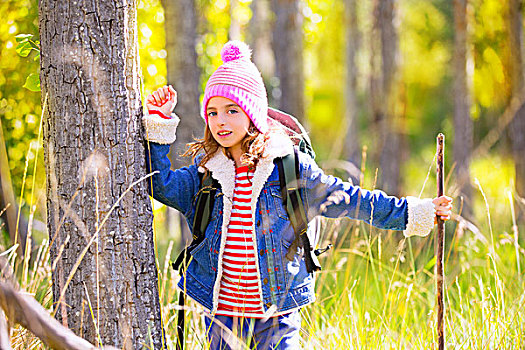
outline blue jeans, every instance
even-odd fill
[[[241,341],[252,349],[256,349],[260,350],[267,349],[300,349],[299,338],[300,338],[301,316],[298,309],[288,314],[270,318],[266,322],[260,319],[224,316],[214,316],[206,315],[205,319],[207,338],[210,346],[210,350],[225,350],[242,348],[239,343]]]

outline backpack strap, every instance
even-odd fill
[[[201,189],[198,194],[196,205],[196,213],[193,222],[193,240],[198,242],[197,246],[203,240],[207,226],[208,226],[214,205],[216,191],[219,186],[218,182],[209,175],[200,174],[201,180]]]
[[[210,220],[214,205],[216,192],[219,186],[218,180],[213,179],[209,174],[205,175],[199,172],[199,177],[201,181],[201,188],[197,194],[196,205],[196,210],[192,226],[193,230],[193,239],[190,245],[183,249],[172,266],[175,270],[184,269],[190,259],[190,252],[202,242],[205,236],[205,232]]]
[[[214,205],[216,192],[219,187],[219,183],[208,174],[199,173],[201,188],[197,194],[196,205],[196,211],[193,222],[193,239],[190,245],[183,249],[172,266],[175,270],[179,270],[181,274],[189,262],[191,257],[190,252],[202,242],[205,236],[205,232],[210,220]],[[185,319],[184,315],[185,295],[183,291],[179,291],[179,307],[177,319],[177,339],[176,350],[180,350],[184,349],[184,337]]]
[[[281,191],[285,207],[291,222],[295,234],[295,238],[285,255],[288,260],[292,260],[300,243],[303,248],[306,267],[309,274],[321,269],[318,259],[311,246],[307,232],[307,228],[308,224],[304,207],[300,194],[298,183],[299,177],[299,160],[298,151],[294,146],[294,153],[288,155],[275,161],[278,168]]]
[[[177,337],[176,350],[183,350],[184,348],[184,337],[185,319],[184,315],[185,307],[185,296],[184,291],[181,290],[179,293],[179,306],[177,318]]]

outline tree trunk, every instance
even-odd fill
[[[512,99],[518,99],[524,96],[525,81],[523,66],[523,45],[522,22],[522,8],[523,4],[522,0],[509,0],[507,17],[510,47],[510,78]],[[515,165],[515,184],[517,193],[520,197],[525,198],[525,104],[519,109],[511,123],[510,128],[510,135],[512,143],[513,153]]]
[[[177,167],[189,164],[189,159],[179,157],[186,149],[186,144],[193,141],[194,137],[202,137],[204,124],[200,114],[199,104],[200,92],[200,70],[197,64],[197,55],[195,47],[197,42],[197,35],[196,31],[197,23],[194,0],[164,0],[163,4],[165,11],[166,47],[167,51],[167,83],[173,85],[178,94],[178,101],[175,111],[181,118],[181,122],[177,130],[177,139],[171,152],[173,165]]]
[[[455,29],[454,52],[454,136],[453,158],[455,165],[459,194],[463,199],[463,205],[462,216],[469,218],[472,214],[472,194],[469,169],[471,156],[473,145],[473,125],[470,114],[471,102],[468,79],[467,66],[468,55],[467,28],[467,0],[454,0],[454,19]]]
[[[381,51],[380,28],[380,0],[373,0],[372,7],[372,26],[367,34],[370,54],[369,59],[370,71],[368,85],[369,93],[368,104],[369,128],[373,143],[369,150],[368,158],[371,159],[373,164],[379,164],[380,154],[382,145],[381,138],[381,124],[384,119],[383,110],[382,89],[381,78],[382,80],[381,69]]]
[[[124,349],[163,348],[162,329],[152,227],[152,211],[147,191],[147,180],[140,180],[145,173],[145,153],[141,123],[142,112],[137,37],[136,6],[135,2],[101,0],[72,2],[40,0],[41,73],[42,99],[47,96],[48,106],[44,123],[44,145],[47,180],[47,206],[48,228],[51,241],[51,261],[57,260],[56,268],[53,272],[53,295],[58,319],[67,327],[90,342],[111,344]]]
[[[175,111],[181,118],[181,122],[177,130],[177,139],[171,147],[170,156],[173,168],[179,168],[190,164],[191,159],[180,157],[186,151],[186,145],[194,140],[194,137],[203,137],[204,122],[200,116],[199,102],[200,94],[200,70],[197,64],[197,55],[195,47],[197,40],[197,20],[194,0],[163,0],[162,4],[165,10],[166,47],[167,53],[167,79],[169,84],[173,85],[178,94],[178,101]],[[168,230],[172,231],[180,228],[182,248],[190,241],[192,236],[183,215],[171,208],[167,208],[167,218]],[[179,219],[175,219],[174,215],[180,215]]]
[[[275,15],[275,19],[272,44],[275,58],[276,70],[276,76],[279,81],[279,90],[275,90],[274,97],[278,103],[278,108],[298,118],[302,123],[306,121],[304,102],[304,83],[303,60],[303,41],[302,16],[299,6],[300,0],[272,0],[272,9]]]
[[[252,1],[250,7],[252,11],[252,17],[250,21],[247,36],[247,41],[252,49],[253,50],[252,59],[253,61],[260,71],[263,78],[266,81],[275,75],[275,62],[272,51],[272,38],[270,18],[271,11],[269,0],[258,0],[256,1]],[[269,102],[272,105],[277,105],[273,103],[272,91],[273,86],[268,86]]]
[[[239,7],[239,1],[237,0],[230,0],[229,10],[230,14],[229,40],[242,40],[241,25],[235,15],[235,11],[237,7],[238,5]]]
[[[358,122],[359,106],[357,98],[357,81],[358,71],[356,61],[356,56],[360,46],[360,35],[358,26],[357,9],[357,4],[356,0],[345,0],[345,7],[346,31],[346,70],[347,74],[345,88],[345,118],[346,122],[345,153],[345,158],[353,163],[358,164],[360,157],[360,151],[358,135]]]
[[[398,59],[398,42],[397,29],[394,23],[396,15],[396,0],[380,0],[378,4],[378,15],[376,19],[378,23],[381,51],[381,58],[382,62],[381,69],[381,114],[382,120],[380,120],[380,140],[383,142],[381,146],[380,167],[380,187],[390,194],[399,194],[400,190],[400,171],[403,157],[401,145],[402,145],[402,120],[398,111],[399,93],[398,68],[399,64]]]

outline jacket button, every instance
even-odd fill
[[[260,256],[263,256],[264,254],[264,249],[261,249],[260,252]]]
[[[268,282],[268,278],[264,278],[263,281],[264,284],[266,285]]]
[[[262,224],[261,223],[260,220],[257,220],[257,223],[256,223],[258,227]]]

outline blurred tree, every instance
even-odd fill
[[[372,89],[371,93],[373,120],[380,125],[376,133],[379,143],[380,156],[379,161],[380,167],[379,186],[388,193],[399,194],[400,190],[400,171],[404,156],[404,151],[402,147],[403,127],[402,119],[399,112],[399,81],[398,68],[399,62],[397,29],[395,25],[397,0],[374,0],[374,27],[372,39],[372,56],[373,67],[378,75],[371,82]],[[381,70],[378,70],[379,63],[379,59]]]
[[[471,155],[473,147],[473,124],[470,113],[472,104],[470,94],[469,76],[467,70],[468,53],[467,8],[468,0],[454,0],[454,24],[455,32],[453,65],[454,79],[454,135],[453,158],[455,164],[456,182],[458,185],[458,194],[462,197],[463,203],[462,215],[470,220],[472,213],[472,194],[470,174],[470,170]]]
[[[346,132],[344,152],[347,159],[353,163],[358,164],[360,157],[360,150],[358,134],[358,124],[359,106],[357,96],[357,88],[358,66],[356,61],[356,57],[360,47],[360,35],[358,23],[356,0],[345,0],[346,56],[346,72],[345,97],[345,108]]]
[[[189,164],[190,159],[180,157],[186,149],[186,144],[193,141],[195,137],[202,137],[204,124],[199,112],[200,84],[201,71],[197,64],[197,54],[195,49],[197,41],[197,20],[194,0],[162,0],[165,11],[165,23],[167,59],[167,83],[173,85],[178,94],[178,101],[175,111],[182,119],[177,131],[177,141],[171,146],[170,157],[173,168],[179,168]],[[174,225],[178,224],[182,235],[181,242],[182,246],[191,241],[191,234],[183,216],[172,208],[167,208],[168,212],[166,225],[171,232],[175,229]],[[175,215],[180,215],[177,221]]]
[[[47,178],[47,211],[51,261],[58,261],[53,274],[53,296],[58,318],[64,325],[93,343],[101,342],[125,349],[149,348],[164,349],[153,238],[151,204],[147,191],[147,183],[141,177],[145,172],[145,154],[141,124],[140,76],[135,2],[113,1],[108,0],[65,2],[42,0],[40,5],[41,69],[42,98],[47,97],[48,105],[44,127],[45,158]]]
[[[242,40],[241,29],[242,31],[241,24],[236,15],[236,10],[238,9],[239,5],[239,1],[237,0],[230,0],[229,8],[230,14],[229,40]]]
[[[372,158],[377,159],[379,144],[379,138],[378,134],[380,130],[379,126],[382,119],[381,100],[381,46],[379,24],[379,0],[374,0],[372,3],[372,24],[368,33],[367,33],[370,56],[369,54],[369,62],[370,70],[368,86],[369,92],[368,114],[370,118],[370,123],[371,134],[376,136],[372,140],[374,147],[372,147]]]
[[[523,24],[522,20],[523,0],[509,0],[507,11],[507,22],[509,37],[509,42],[510,74],[509,78],[511,87],[511,99],[523,100],[525,96],[525,87],[523,63]],[[525,198],[525,103],[519,109],[513,119],[510,126],[510,133],[515,165],[515,184],[517,193],[520,197]]]
[[[275,58],[275,64],[276,76],[279,82],[278,90],[274,90],[274,97],[276,100],[278,108],[297,117],[301,122],[305,122],[304,89],[303,36],[303,16],[300,9],[300,0],[272,0],[272,9],[275,15],[275,20],[273,34],[272,45]]]
[[[0,211],[2,215],[3,226],[9,234],[10,242],[12,244],[19,243],[18,252],[19,256],[23,257],[25,251],[27,236],[27,231],[28,223],[23,215],[18,216],[19,212],[19,207],[15,199],[8,162],[7,151],[5,146],[6,144],[2,128],[2,123],[0,120]]]
[[[273,86],[272,82],[276,79],[271,79],[275,74],[275,59],[272,53],[272,36],[270,22],[270,16],[271,12],[269,0],[258,0],[251,2],[251,6],[252,16],[250,21],[246,39],[253,51],[253,55],[252,59],[261,72],[261,74],[266,83],[269,101],[269,105],[274,105],[273,100]]]
[[[434,140],[438,132],[443,132],[447,135],[452,135],[452,118],[444,118],[448,115],[453,116],[453,85],[452,60],[454,33],[454,26],[449,25],[454,22],[452,2],[447,0],[436,0],[428,1],[409,0],[401,2],[400,11],[403,15],[399,32],[402,61],[401,73],[403,84],[406,88],[406,117],[407,135],[409,139],[412,156],[408,159],[409,163],[421,165],[421,160],[416,160],[423,150],[427,153],[433,154],[435,150]],[[416,172],[405,169],[403,177],[408,190],[413,188],[413,182],[408,178]],[[453,156],[445,157],[451,164]],[[432,162],[426,155],[425,162]],[[430,191],[434,192],[433,186],[429,186]],[[450,147],[454,140],[450,139]]]
[[[13,215],[11,211],[15,212],[14,216],[17,217],[18,207],[21,211],[21,221],[19,234],[24,235],[29,212],[27,203],[31,203],[31,193],[35,199],[43,193],[42,188],[45,178],[42,151],[37,159],[35,151],[39,146],[37,138],[39,126],[39,117],[41,113],[40,100],[40,94],[23,88],[27,76],[31,73],[38,73],[39,66],[36,51],[27,52],[28,57],[22,57],[16,52],[17,44],[15,36],[21,34],[38,34],[38,0],[8,0],[0,2],[0,15],[3,19],[0,23],[0,116],[7,158],[2,159],[2,168],[4,186],[12,186],[13,200],[5,198],[12,205],[4,215]],[[13,227],[6,226],[12,236],[17,224]],[[35,220],[41,219],[40,212],[36,212]],[[33,175],[34,161],[37,165],[36,171]],[[11,181],[6,179],[9,172]],[[8,185],[5,181],[12,182]]]
[[[304,57],[306,113],[309,133],[320,161],[331,161],[345,156],[344,151],[347,143],[345,114],[346,108],[345,100],[346,70],[345,46],[347,41],[345,23],[345,2],[338,0],[310,0],[304,2],[301,10],[304,17]],[[339,161],[339,165],[348,164]],[[324,163],[322,167],[328,167]]]
[[[207,81],[211,75],[222,62],[220,54],[222,47],[229,39],[229,31],[230,23],[228,2],[224,0],[219,1],[203,0],[196,0],[196,11],[199,15],[198,31],[199,35],[199,39],[196,47],[198,64],[202,71],[200,83],[201,85],[201,91],[203,91]]]

